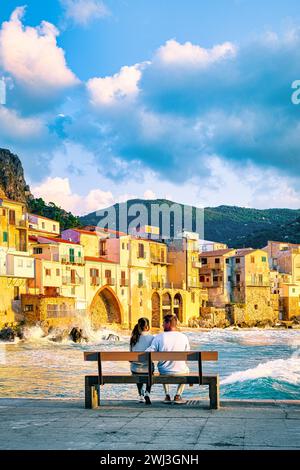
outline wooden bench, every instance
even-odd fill
[[[146,383],[150,385],[157,384],[185,384],[192,385],[196,384],[209,386],[210,409],[219,409],[219,375],[202,374],[202,363],[205,361],[218,361],[218,352],[207,351],[171,352],[84,352],[84,357],[85,361],[96,361],[98,365],[98,374],[85,376],[85,408],[95,408],[100,405],[100,387],[106,384],[129,384]],[[193,361],[198,363],[197,372],[190,372],[189,374],[177,375],[162,375],[152,372],[152,363],[155,361]],[[102,362],[119,362],[121,361],[147,362],[148,368],[148,373],[136,375],[129,373],[102,373]]]

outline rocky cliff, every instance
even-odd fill
[[[33,197],[30,191],[30,189],[25,180],[24,175],[22,164],[18,156],[11,153],[9,150],[0,148],[0,187],[4,192],[8,198],[21,202],[28,203]]]

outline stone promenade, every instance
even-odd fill
[[[184,405],[166,405],[155,401],[151,407],[129,401],[103,402],[102,407],[95,410],[85,410],[80,400],[10,399],[1,398],[0,403],[0,449],[72,449],[125,450],[129,449],[152,450],[250,449],[300,449],[300,402],[264,401],[223,401],[221,410],[209,410],[207,402],[191,401]]]

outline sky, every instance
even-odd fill
[[[298,175],[300,168],[300,107],[292,99],[294,81],[300,79],[300,11],[295,0],[130,0],[0,0],[0,84],[5,82],[6,98],[0,101],[0,147],[8,148],[21,158],[27,179],[34,195],[56,203],[79,216],[134,197],[163,198],[200,207],[224,204],[260,208],[279,207],[300,208],[300,182]]]

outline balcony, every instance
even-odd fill
[[[159,282],[152,282],[152,289],[159,289],[161,287],[161,283]]]
[[[82,277],[78,276],[77,275],[75,279],[73,279],[69,276],[63,276],[62,279],[62,284],[65,285],[82,285],[84,280]]]
[[[129,285],[129,280],[127,279],[121,279],[120,282],[120,287],[128,287]]]
[[[106,282],[107,285],[111,286],[115,286],[115,279],[113,278],[105,278]]]
[[[62,256],[60,259],[61,263],[66,264],[72,264],[83,265],[84,263],[84,259],[82,257],[78,257]]]
[[[151,255],[151,259],[150,257],[151,263],[156,264],[170,264],[167,261],[166,257],[161,257],[153,255]]]
[[[147,287],[146,286],[146,281],[142,280],[144,281],[139,281],[138,283],[138,287],[141,288]]]
[[[99,286],[100,284],[100,277],[94,276],[93,275],[90,279],[90,285],[93,286]]]
[[[17,251],[22,252],[27,252],[27,245],[24,241],[23,243],[19,243],[19,246],[17,247]]]
[[[27,222],[26,220],[22,220],[22,219],[18,221],[16,225],[17,229],[18,227],[23,228],[27,228]]]
[[[200,269],[202,267],[202,263],[199,261],[195,261],[192,263],[192,267],[195,268]]]

